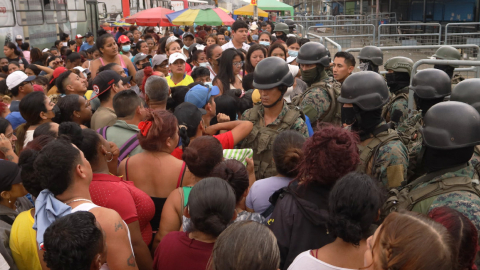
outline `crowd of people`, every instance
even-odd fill
[[[356,58],[348,52],[339,52],[332,56],[325,46],[296,34],[293,21],[277,22],[241,19],[228,27],[197,26],[167,29],[161,34],[158,28],[139,29],[135,26],[70,37],[64,32],[52,48],[34,48],[17,35],[15,42],[6,42],[0,64],[0,238],[0,269],[29,270],[101,269],[284,270],[289,269],[454,270],[477,269],[478,233],[480,226],[480,190],[478,183],[480,169],[480,79],[466,79],[455,73],[455,66],[439,65],[412,74],[413,61],[401,55],[384,61],[381,48],[365,46]],[[461,60],[461,52],[450,46],[443,46],[432,56],[438,59]],[[414,111],[408,108],[409,90],[414,92]],[[379,66],[384,66],[386,74],[380,74]]]

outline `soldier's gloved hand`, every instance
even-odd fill
[[[217,114],[217,119],[218,123],[228,122],[230,121],[230,117],[222,113],[218,113],[220,114]]]

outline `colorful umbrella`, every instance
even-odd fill
[[[254,14],[254,5],[252,5],[250,4],[235,10],[234,11],[234,15],[248,15],[253,16]],[[257,8],[259,17],[268,17],[268,13],[259,8]]]
[[[228,10],[224,8],[220,7],[218,7],[226,13],[229,14],[230,14],[232,13]]]
[[[166,15],[172,24],[177,25],[193,25],[194,23],[198,25],[210,25],[214,26],[223,25],[231,25],[236,21],[222,10],[222,9],[207,5],[199,5],[186,9],[182,10]]]
[[[166,16],[166,15],[175,11],[160,7],[148,9],[139,12],[124,19],[128,23],[135,24],[142,26],[173,26],[173,25]]]

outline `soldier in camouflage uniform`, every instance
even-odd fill
[[[382,116],[387,122],[393,123],[395,127],[402,122],[408,117],[408,97],[411,71],[414,63],[411,59],[404,57],[395,57],[388,60],[383,67],[387,70],[386,79],[390,92],[394,95],[383,109]]]
[[[414,181],[414,187],[409,191],[418,193],[421,188],[430,186],[431,189],[426,190],[416,198],[421,198],[414,205],[412,211],[426,214],[435,207],[446,206],[461,212],[471,220],[479,231],[480,229],[480,199],[477,184],[471,182],[475,172],[473,166],[468,163],[474,151],[474,147],[480,143],[480,115],[473,107],[463,103],[451,101],[438,104],[432,107],[424,117],[425,126],[421,129],[425,146],[425,165],[429,173]],[[438,194],[433,195],[434,191]]]
[[[329,67],[331,60],[328,55],[328,51],[322,44],[314,42],[308,42],[301,47],[296,60],[300,67],[302,76],[302,80],[306,82],[309,87],[302,95],[296,96],[293,100],[293,104],[299,107],[309,118],[313,127],[316,127],[317,122],[327,122],[339,125],[341,124],[340,110],[340,106],[336,99],[338,96],[327,82],[328,78],[324,68]]]
[[[369,71],[353,73],[344,81],[338,101],[342,103],[341,114],[344,125],[349,126],[360,135],[360,139],[359,150],[361,163],[357,170],[365,173],[379,180],[388,188],[398,187],[405,179],[407,171],[408,161],[408,150],[402,142],[395,131],[389,128],[390,127],[381,116],[382,108],[388,101],[388,88],[382,76],[377,73]]]
[[[423,117],[432,106],[443,101],[445,97],[451,94],[451,87],[450,80],[447,74],[437,69],[426,69],[419,71],[413,78],[411,88],[414,92],[414,98],[417,109],[421,112],[416,112],[397,127],[396,130],[409,151],[409,159],[410,163],[408,169],[408,180],[414,179],[423,174],[425,169],[421,166],[423,157],[422,144],[422,136],[419,130],[423,123]]]
[[[253,108],[246,111],[242,114],[242,119],[251,121],[254,125],[252,131],[244,140],[242,144],[242,148],[249,148],[253,149],[253,155],[256,179],[261,179],[273,176],[277,174],[272,151],[273,147],[273,143],[278,133],[284,130],[295,130],[301,133],[303,136],[308,137],[308,130],[304,120],[304,116],[298,107],[289,107],[283,97],[288,87],[293,85],[294,79],[289,69],[287,64],[283,59],[276,57],[269,57],[260,62],[254,72],[254,79],[253,86],[259,90],[261,97],[261,104],[255,104]]]
[[[461,55],[459,51],[455,48],[451,46],[445,45],[440,47],[432,57],[435,57],[436,59],[447,60],[461,60]],[[444,65],[434,65],[434,68],[442,70],[447,73],[451,80],[452,88],[452,90],[455,86],[457,84],[464,80],[465,80],[465,78],[459,74],[454,74],[454,69],[459,67],[458,66]]]
[[[476,78],[474,79],[468,79],[463,81],[456,85],[456,86],[452,91],[451,97],[451,101],[456,101],[466,103],[472,106],[480,113],[480,79]],[[477,172],[480,171],[480,166],[476,166],[480,163],[480,145],[475,145],[474,153],[470,161],[473,167],[476,168]]]
[[[383,65],[383,53],[378,47],[374,46],[366,46],[362,48],[362,49],[359,53],[358,58],[360,63],[359,68],[362,71],[373,71],[377,73],[379,73],[379,66]]]

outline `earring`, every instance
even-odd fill
[[[11,200],[9,199],[8,203],[9,201],[9,204],[11,204]]]
[[[107,163],[112,161],[113,159],[113,153],[111,152],[107,152],[108,155],[108,153],[111,154],[111,158],[106,160],[107,162]],[[105,158],[107,156],[105,153]]]

